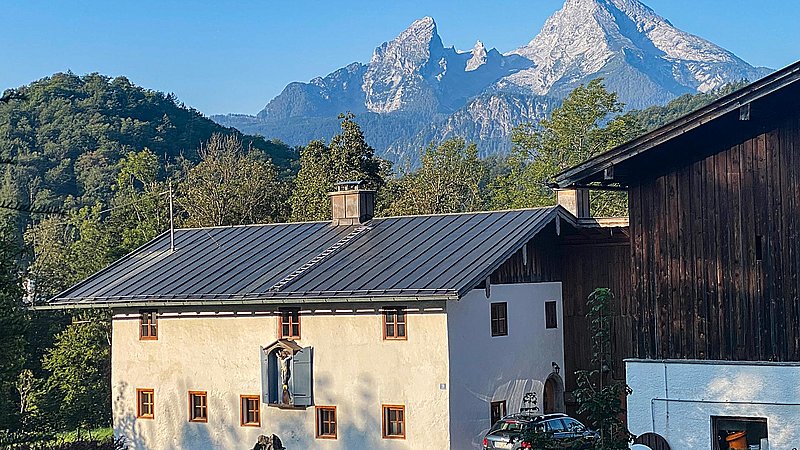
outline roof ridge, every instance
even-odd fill
[[[403,215],[380,217],[376,217],[372,220],[394,219],[399,218],[433,217],[446,216],[461,216],[468,215],[489,214],[500,213],[519,212],[543,210],[557,208],[556,204],[547,206],[527,208],[520,208],[496,210],[474,211],[465,212],[447,213],[424,214],[414,215]]]

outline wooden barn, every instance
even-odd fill
[[[616,265],[629,287],[619,291],[619,310],[615,322],[615,356],[625,364],[625,376],[634,393],[628,399],[628,423],[633,434],[660,434],[673,449],[683,449],[762,448],[769,442],[773,448],[793,448],[800,443],[800,217],[800,63],[794,64],[642,137],[596,157],[557,176],[556,185],[586,199],[588,190],[625,189],[629,195],[628,261]],[[566,349],[580,331],[565,324]],[[570,298],[564,285],[565,311],[570,311]]]

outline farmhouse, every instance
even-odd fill
[[[612,234],[594,220],[582,224],[563,207],[481,213],[385,218],[372,218],[374,192],[344,183],[332,195],[332,220],[327,222],[279,224],[174,230],[165,234],[65,292],[49,303],[51,308],[110,308],[113,315],[112,378],[114,430],[136,449],[252,447],[260,435],[277,435],[287,448],[375,449],[384,448],[479,448],[485,431],[502,415],[530,407],[545,412],[564,411],[563,295],[561,278],[576,276],[575,266],[564,268],[562,242],[572,242],[584,253],[579,241]]]
[[[558,175],[556,185],[586,198],[590,189],[625,189],[629,196],[629,264],[619,265],[631,288],[623,295],[615,323],[615,354],[625,365],[625,375],[633,393],[628,400],[628,420],[631,431],[650,443],[662,436],[672,449],[726,449],[735,445],[759,445],[767,439],[773,448],[794,448],[800,443],[800,235],[800,63],[796,63],[676,121]]]

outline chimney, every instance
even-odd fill
[[[372,219],[374,215],[375,191],[362,189],[361,188],[362,181],[347,181],[336,183],[334,192],[328,193],[331,199],[332,209],[332,225],[337,226],[341,225],[348,226],[362,224]]]
[[[590,218],[590,211],[589,190],[586,188],[567,188],[565,189],[556,189],[557,200],[557,204],[563,207],[577,218]]]

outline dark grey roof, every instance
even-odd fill
[[[535,209],[493,212],[384,218],[374,219],[363,226],[331,226],[329,222],[279,224],[174,230],[175,252],[170,252],[170,235],[164,233],[145,246],[59,295],[49,303],[53,307],[69,307],[203,304],[304,302],[409,299],[449,299],[461,296],[478,284],[547,224],[557,217],[573,220],[561,207]]]

